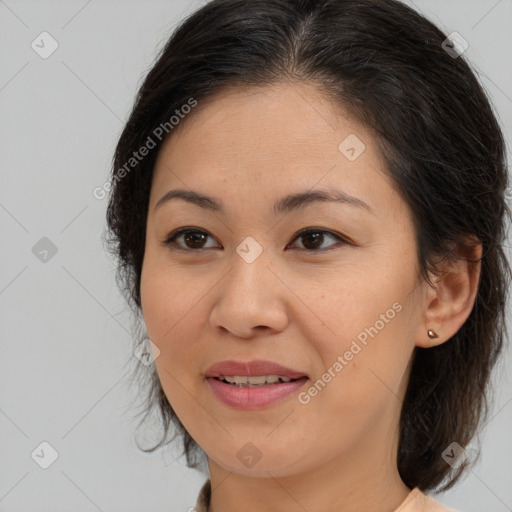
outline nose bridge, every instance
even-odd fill
[[[236,254],[233,254],[232,262],[233,266],[228,280],[226,293],[235,293],[237,301],[253,303],[261,297],[262,292],[264,295],[269,286],[269,279],[276,279],[268,267],[270,262],[269,253],[263,246],[252,237],[246,237],[236,248]],[[270,287],[274,290],[274,285]]]
[[[236,249],[236,253],[233,254],[231,269],[222,281],[211,315],[211,321],[215,327],[221,326],[239,336],[249,336],[252,328],[265,326],[275,330],[282,329],[286,321],[286,313],[285,308],[279,298],[279,294],[283,291],[279,285],[279,281],[269,268],[270,260],[269,253],[255,240],[248,236]]]

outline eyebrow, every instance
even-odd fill
[[[324,190],[305,191],[288,195],[276,201],[272,207],[271,211],[276,215],[287,213],[291,211],[303,208],[314,202],[333,202],[345,204],[367,210],[371,214],[375,215],[373,209],[366,203],[362,200],[337,189],[331,188]],[[159,199],[155,206],[155,210],[173,199],[180,199],[210,211],[215,212],[224,213],[224,209],[223,202],[217,198],[211,197],[195,191],[180,189],[175,189],[169,191]]]

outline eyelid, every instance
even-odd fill
[[[340,247],[338,246],[348,245],[355,246],[356,244],[348,238],[329,229],[311,226],[300,230],[293,235],[290,243],[287,247],[297,239],[309,233],[322,233],[333,238],[338,239],[338,243],[328,247],[328,248],[316,250],[297,248],[299,251],[311,254],[318,253],[323,253]],[[206,235],[212,239],[217,240],[207,230],[191,226],[185,226],[177,229],[171,232],[162,243],[166,247],[178,251],[190,253],[200,253],[211,248],[212,247],[193,249],[179,246],[174,244],[175,239],[184,234],[189,233],[198,233]]]

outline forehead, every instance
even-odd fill
[[[165,142],[164,149],[171,154],[177,149],[192,145],[201,150],[197,156],[205,156],[210,151],[214,151],[216,157],[221,158],[224,153],[231,159],[237,156],[243,160],[250,151],[252,158],[265,158],[265,154],[282,158],[291,157],[294,151],[299,159],[301,155],[320,157],[324,152],[338,154],[337,142],[340,128],[359,133],[362,139],[370,137],[359,123],[347,116],[340,104],[333,101],[312,84],[298,83],[278,83],[270,86],[245,88],[228,87],[219,93],[199,102],[191,114],[182,121],[177,132]],[[244,148],[244,153],[239,155],[238,148]]]
[[[373,136],[358,121],[347,115],[343,108],[311,84],[281,83],[272,86],[244,89],[230,88],[199,103],[190,116],[183,118],[179,126],[165,142],[161,149],[155,166],[151,201],[153,205],[170,187],[191,188],[221,196],[224,188],[235,200],[234,191],[246,202],[255,199],[280,197],[291,191],[335,186],[355,196],[366,196],[365,202],[374,202],[377,210],[379,202],[389,207],[390,200],[397,201],[394,185],[383,171],[385,164]]]

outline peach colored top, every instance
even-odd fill
[[[417,487],[411,490],[411,491],[399,507],[393,512],[457,512],[457,511],[442,504],[431,497],[425,494]],[[192,512],[207,512],[211,495],[211,483],[209,479],[203,484],[201,489],[195,506]]]

